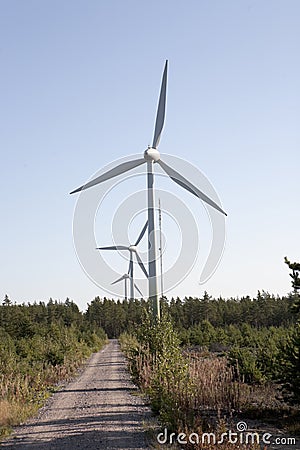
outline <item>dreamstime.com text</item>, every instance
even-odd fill
[[[247,426],[246,422],[238,422],[236,426],[237,430],[235,431],[229,430],[220,434],[221,435],[211,432],[205,432],[200,434],[193,432],[189,434],[183,433],[175,434],[177,433],[168,433],[167,429],[157,435],[157,440],[159,444],[169,444],[171,445],[176,443],[180,445],[195,444],[201,444],[220,445],[228,443],[233,444],[252,444],[275,445],[281,446],[290,445],[296,445],[296,437],[283,437],[285,436],[276,437],[267,432],[259,434],[258,432],[247,430]]]

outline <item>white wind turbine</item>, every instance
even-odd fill
[[[148,226],[148,222],[147,220],[137,239],[135,243],[131,245],[127,246],[123,245],[117,245],[102,247],[97,248],[97,250],[125,250],[129,251],[130,257],[129,264],[128,273],[123,275],[123,276],[111,284],[114,284],[124,279],[125,281],[125,292],[127,295],[127,279],[130,278],[130,298],[134,300],[134,288],[136,288],[139,293],[143,296],[141,292],[138,288],[134,282],[134,274],[133,257],[134,254],[140,267],[144,273],[147,279],[148,278],[148,274],[146,269],[138,253],[137,248],[138,245],[142,239],[145,233]]]
[[[123,276],[111,283],[111,285],[117,284],[118,283],[124,280],[124,297],[126,301],[128,299],[127,294],[127,280],[131,278],[132,279],[129,274],[130,273],[125,273]],[[137,283],[134,283],[134,287],[138,292],[141,296],[142,298],[143,296],[143,294],[142,293],[136,284]]]
[[[161,167],[172,180],[217,210],[226,215],[222,208],[218,205],[182,175],[164,162],[163,162],[157,149],[164,123],[165,115],[166,98],[167,76],[168,61],[166,61],[163,74],[159,100],[152,146],[147,148],[144,152],[143,157],[122,163],[113,168],[91,181],[71,192],[71,194],[82,191],[126,172],[139,166],[144,163],[147,163],[147,181],[148,203],[148,274],[149,298],[153,306],[153,312],[156,319],[160,319],[160,313],[158,293],[156,267],[156,251],[154,215],[154,183],[153,164],[156,163]]]

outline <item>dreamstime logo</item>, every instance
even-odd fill
[[[292,437],[286,437],[282,436],[278,437],[274,437],[272,434],[267,432],[263,433],[259,433],[255,431],[248,430],[247,422],[241,421],[236,424],[236,431],[229,430],[218,435],[213,432],[205,432],[200,434],[193,432],[189,434],[183,433],[175,434],[177,433],[168,433],[167,429],[157,435],[157,440],[159,444],[169,444],[171,445],[176,444],[185,445],[190,444],[215,445],[219,446],[226,443],[241,445],[245,444],[248,445],[263,444],[264,446],[269,445],[278,445],[282,446],[289,445],[296,445],[296,438]]]
[[[138,218],[143,225],[147,219],[147,202],[146,173],[145,166],[141,165],[123,174],[80,192],[75,208],[73,220],[73,232],[74,244],[78,259],[82,267],[91,280],[103,290],[113,296],[120,295],[120,286],[110,284],[117,278],[127,273],[129,252],[124,250],[119,250],[119,261],[125,269],[116,268],[109,252],[95,250],[99,246],[122,245],[127,246],[134,243],[129,239],[130,227]],[[168,249],[174,249],[171,263],[167,263],[163,275],[164,293],[168,292],[185,279],[193,268],[197,259],[201,246],[198,214],[202,203],[206,210],[211,226],[211,246],[205,263],[201,273],[199,267],[199,283],[204,284],[214,273],[222,257],[225,241],[225,218],[223,214],[202,202],[191,194],[185,194],[196,199],[197,207],[192,210],[183,200],[184,196],[179,187],[174,188],[174,184],[162,170],[159,164],[154,164],[156,210],[159,197],[163,206],[163,214],[173,226],[173,235],[169,236],[168,231],[163,230],[163,249],[166,254]],[[176,157],[164,154],[164,160],[182,174],[215,202],[221,206],[220,200],[213,186],[201,171],[186,161]],[[147,297],[147,281],[142,272],[137,268],[134,273],[143,293]],[[128,157],[114,162],[93,175],[93,179],[106,172],[117,165],[129,161]],[[138,254],[147,268],[147,247]],[[158,248],[159,238],[157,228],[155,232]],[[158,275],[158,288],[160,285],[160,280]],[[147,243],[147,232],[144,239]],[[107,239],[103,243],[103,236]]]

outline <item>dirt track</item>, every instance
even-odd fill
[[[9,439],[1,443],[1,447],[7,450],[11,449],[29,450],[36,449],[40,450],[111,449],[148,449],[143,421],[151,418],[150,409],[144,405],[140,397],[132,394],[136,389],[130,381],[126,368],[124,357],[120,351],[117,340],[113,340],[100,352],[92,355],[81,375],[58,392],[56,392],[44,408],[40,410],[38,417],[17,428]]]

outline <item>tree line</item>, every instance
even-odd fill
[[[258,291],[256,298],[247,297],[224,299],[220,297],[216,299],[211,297],[206,291],[202,297],[171,298],[169,302],[165,296],[161,301],[161,307],[171,318],[176,329],[180,331],[187,330],[200,324],[205,320],[215,327],[225,327],[231,325],[237,325],[248,324],[258,329],[263,327],[280,326],[287,327],[296,323],[296,317],[292,309],[294,298],[293,294],[281,297]],[[142,299],[138,300],[116,301],[112,299],[96,297],[88,306],[85,316],[89,322],[103,328],[110,338],[118,337],[123,332],[133,332],[142,324],[143,311],[148,308],[148,302]]]

